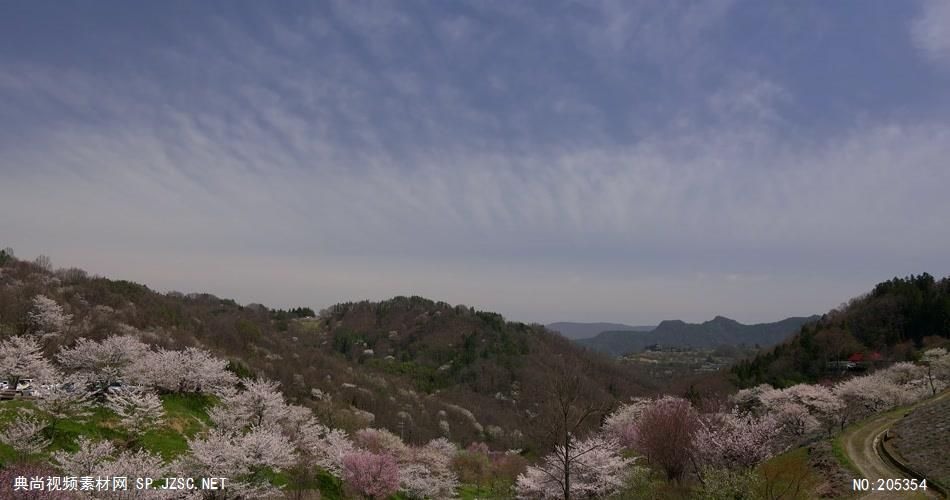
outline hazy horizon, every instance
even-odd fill
[[[640,2],[397,3],[359,2],[84,4],[6,3],[0,11],[0,246],[11,246],[22,259],[48,254],[56,265],[143,283],[160,291],[202,292],[275,307],[324,306],[343,301],[414,295],[500,312],[512,320],[545,323],[560,321],[653,324],[668,318],[699,323],[720,314],[749,324],[824,313],[885,279],[919,273],[950,275],[950,195],[950,3],[937,1],[812,3],[790,6],[735,0],[716,0],[689,4]]]

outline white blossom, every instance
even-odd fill
[[[35,403],[39,408],[57,419],[86,416],[91,405],[91,394],[86,390],[82,381],[71,378],[61,383],[51,384],[44,387],[39,391]]]
[[[136,434],[140,434],[160,424],[164,418],[164,410],[160,399],[153,393],[137,388],[127,387],[120,391],[107,394],[106,406],[119,416],[123,425]]]
[[[129,374],[128,368],[135,362],[143,358],[149,350],[147,345],[132,336],[111,336],[100,342],[81,337],[72,348],[63,348],[56,357],[64,367],[77,371],[96,392],[104,392],[111,386],[120,381]]]
[[[101,464],[109,459],[115,451],[113,444],[108,440],[93,441],[85,437],[80,437],[77,441],[78,450],[74,452],[57,451],[52,454],[53,458],[63,472],[73,476],[89,476],[98,471]]]
[[[0,430],[0,442],[4,443],[8,445],[18,452],[28,454],[37,453],[49,446],[50,440],[44,438],[41,434],[45,428],[47,423],[45,421],[30,415],[18,415],[16,419],[11,423],[7,425],[5,429]]]
[[[605,434],[599,434],[589,438],[575,441],[566,454],[563,447],[559,446],[538,465],[531,466],[517,478],[516,485],[519,498],[563,498],[565,467],[570,473],[570,494],[572,498],[600,498],[609,496],[619,491],[629,476],[638,471],[633,466],[633,460],[622,456],[620,443],[614,438]]]
[[[32,300],[33,306],[27,315],[28,322],[33,333],[44,338],[58,336],[67,329],[72,318],[70,314],[65,313],[62,307],[54,300],[42,295],[35,295]]]
[[[20,379],[27,378],[32,379],[34,386],[55,381],[58,377],[57,371],[48,360],[43,357],[42,350],[35,339],[25,336],[14,336],[0,342],[0,375],[6,380],[14,384]]]

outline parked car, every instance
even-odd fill
[[[33,386],[33,379],[26,378],[18,380],[15,390],[26,396],[32,396],[35,394],[35,390]]]

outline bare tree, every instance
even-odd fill
[[[593,386],[583,375],[587,370],[576,361],[565,359],[560,355],[551,360],[550,377],[544,382],[535,395],[539,411],[530,422],[529,427],[534,429],[540,441],[553,447],[559,455],[558,462],[563,466],[558,468],[559,477],[556,479],[565,500],[571,499],[572,470],[576,470],[574,463],[591,450],[578,454],[574,448],[577,438],[599,425],[601,418],[611,409],[611,401],[600,387]]]

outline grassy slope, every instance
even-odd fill
[[[210,396],[169,394],[161,397],[166,416],[165,425],[148,432],[137,441],[138,445],[151,452],[159,454],[168,461],[188,450],[187,440],[208,427],[210,423],[207,410],[217,402]],[[118,427],[118,420],[115,414],[106,408],[96,407],[88,417],[58,420],[45,431],[46,437],[52,441],[48,450],[31,458],[50,462],[52,452],[59,450],[76,451],[78,438],[82,436],[95,440],[107,439],[119,443],[130,443],[130,435]],[[316,476],[300,486],[304,489],[319,489],[322,498],[330,500],[345,498],[341,481],[325,471],[318,470]],[[47,417],[30,401],[0,401],[0,429],[4,428],[19,415],[25,412],[35,412],[37,416]],[[0,443],[0,465],[16,460],[16,452],[6,444]],[[274,474],[271,482],[291,490],[297,488],[286,474]],[[464,484],[459,490],[463,498],[476,498],[474,486]],[[477,498],[487,498],[483,487]],[[398,500],[403,496],[396,494],[393,498]]]

